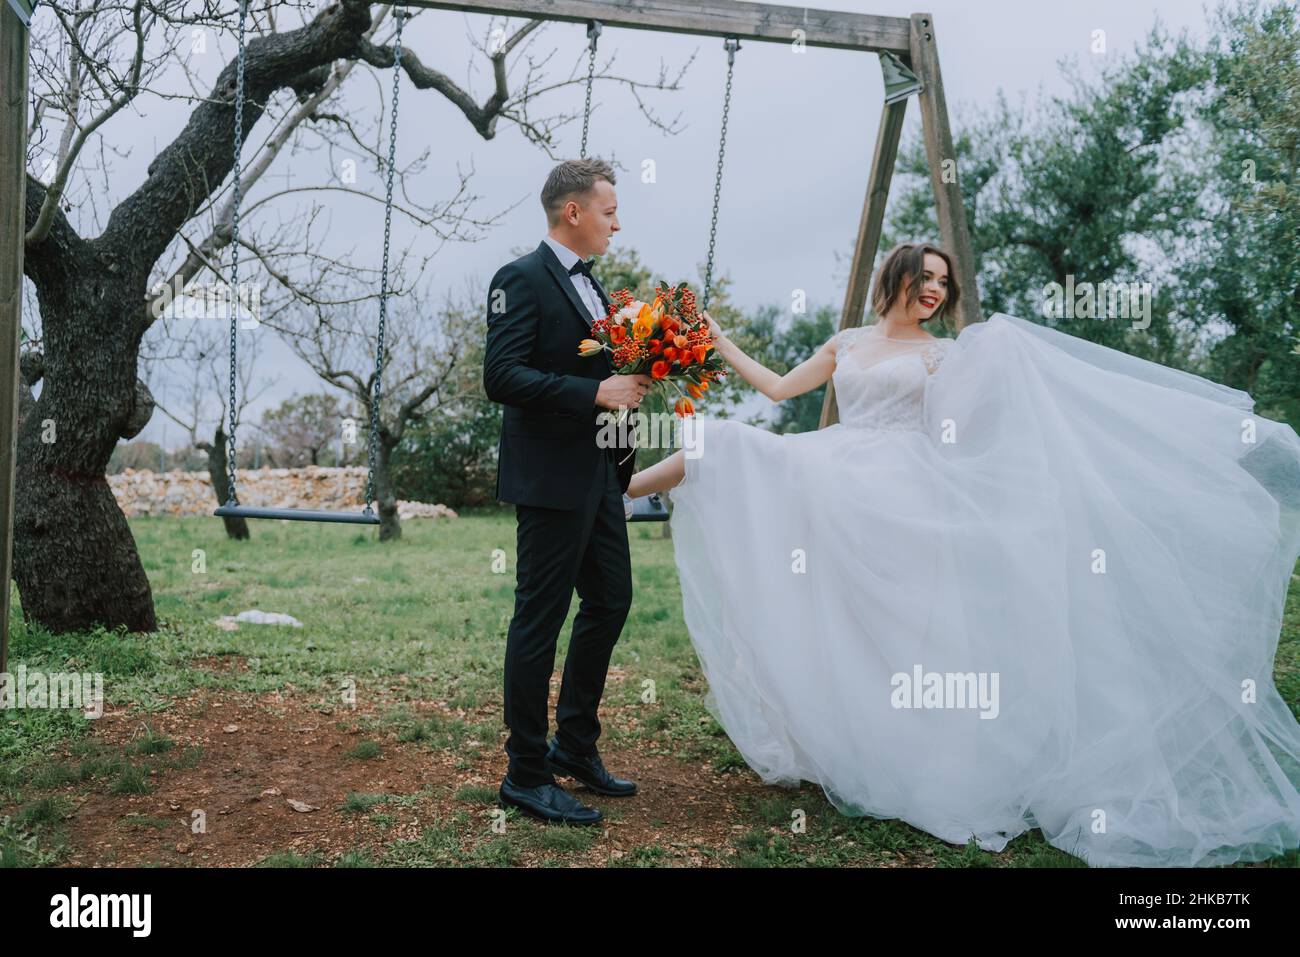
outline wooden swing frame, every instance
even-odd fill
[[[471,13],[585,23],[595,20],[606,26],[880,53],[892,53],[917,76],[922,86],[917,95],[942,245],[952,254],[963,294],[954,317],[958,330],[982,319],[975,276],[973,250],[961,195],[939,61],[933,15],[921,12],[902,18],[723,0],[405,0],[401,6],[448,9]],[[0,73],[4,94],[0,101],[0,361],[10,379],[0,391],[0,521],[5,533],[0,549],[0,579],[5,583],[0,620],[0,672],[6,667],[12,557],[19,348],[22,297],[28,44],[27,28],[10,0],[0,0]],[[883,105],[839,328],[859,326],[866,311],[872,269],[876,256],[908,98]],[[820,423],[822,428],[837,421],[832,384],[828,382]]]

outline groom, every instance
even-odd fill
[[[487,398],[504,406],[499,450],[497,499],[517,506],[517,578],[514,614],[508,629],[504,670],[504,721],[510,731],[505,747],[510,763],[499,792],[500,802],[543,820],[596,825],[602,812],[584,804],[555,783],[555,773],[571,776],[600,795],[625,796],[636,793],[636,784],[608,774],[595,747],[601,728],[597,715],[612,652],[631,606],[632,583],[623,498],[634,468],[634,457],[618,447],[602,448],[597,444],[601,411],[637,407],[651,383],[647,375],[615,375],[607,351],[585,359],[578,354],[579,341],[591,335],[591,322],[606,315],[609,299],[591,274],[588,258],[605,252],[618,225],[613,169],[595,159],[563,161],[550,173],[541,194],[549,233],[536,249],[499,269],[490,283],[483,383]],[[558,638],[576,589],[581,599],[570,639],[556,713],[557,735],[548,748],[548,692]]]

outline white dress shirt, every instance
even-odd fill
[[[598,293],[587,276],[582,273],[576,273],[569,276],[580,297],[592,315],[592,320],[604,318],[606,313]],[[553,238],[549,234],[543,238],[555,253],[566,273],[582,258],[578,254]]]

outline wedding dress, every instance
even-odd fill
[[[1017,835],[1036,826],[1050,843],[1094,865],[1198,866],[1264,859],[1300,845],[1300,727],[1271,680],[1285,597],[1300,551],[1300,441],[1292,427],[1254,415],[1248,394],[1008,315],[998,314],[940,342],[855,348],[863,329],[839,332],[833,381],[842,421],[817,432],[780,435],[728,419],[698,418],[681,485],[672,490],[672,531],[686,623],[709,687],[705,704],[765,784],[817,783],[840,812],[905,821],[949,842],[1000,851]]]

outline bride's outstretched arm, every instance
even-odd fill
[[[831,377],[836,363],[834,337],[827,341],[809,358],[784,375],[780,375],[748,356],[726,336],[707,312],[702,313],[708,321],[716,350],[746,382],[775,403],[814,390]],[[685,472],[684,451],[680,449],[660,462],[633,475],[626,494],[633,498],[668,490],[683,482]]]
[[[778,374],[747,355],[731,340],[726,336],[707,313],[703,314],[710,324],[716,350],[744,380],[774,403],[814,390],[830,379],[835,367],[834,337],[827,341],[809,358],[784,375]]]

